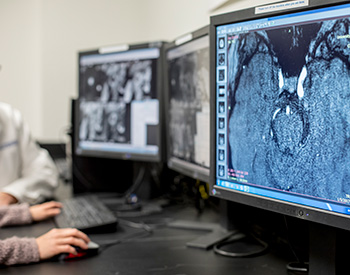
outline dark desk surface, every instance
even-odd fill
[[[140,234],[138,238],[133,238],[126,242],[107,247],[96,256],[80,260],[61,262],[43,262],[24,266],[0,267],[0,274],[33,274],[37,275],[58,274],[63,275],[76,274],[106,274],[121,275],[142,274],[163,275],[184,274],[192,275],[234,274],[247,275],[257,274],[261,275],[265,274],[272,275],[288,274],[285,267],[288,260],[281,257],[279,253],[272,251],[260,256],[251,258],[230,258],[217,255],[211,250],[203,250],[185,247],[187,242],[205,233],[195,230],[176,229],[163,226],[157,227],[151,235],[146,236],[146,231],[129,227],[123,224],[119,224],[117,232],[105,234],[90,234],[90,238],[97,243],[102,244],[119,239],[124,239],[128,236]],[[169,207],[162,213],[138,219],[150,224],[162,224],[170,219],[189,219],[208,222],[217,222],[218,218],[215,214],[211,213],[198,217],[195,210],[191,208]],[[41,223],[20,227],[4,228],[0,230],[0,238],[3,239],[14,235],[21,236],[39,236],[54,227],[54,222],[50,220]]]

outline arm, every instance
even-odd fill
[[[11,195],[21,202],[27,202],[33,204],[40,202],[48,198],[53,197],[53,193],[58,184],[58,174],[55,166],[52,160],[46,150],[40,148],[32,138],[30,132],[29,128],[23,121],[21,114],[12,108],[10,116],[13,124],[15,124],[20,165],[19,177],[10,183],[3,187],[1,191]]]
[[[88,245],[87,245],[90,241],[89,237],[85,234],[77,229],[71,228],[58,229],[54,228],[45,234],[37,238],[36,240],[38,247],[40,258],[42,260],[48,259],[58,254],[63,253],[70,253],[75,255],[78,253],[73,246],[79,247],[83,249],[88,249]]]
[[[0,241],[0,264],[6,265],[25,264],[42,260],[48,259],[60,253],[67,253],[78,254],[73,246],[78,246],[84,249],[88,249],[87,243],[91,240],[84,233],[76,229],[72,229],[54,229],[41,236],[36,239],[32,238],[22,238],[14,237]]]
[[[32,216],[29,210],[29,205],[27,204],[18,204],[14,205],[6,206],[1,206],[0,209],[0,227],[12,225],[29,224],[33,221]]]
[[[24,203],[25,204],[16,204],[5,206],[0,206],[0,227],[15,225],[28,224],[34,221],[41,221],[54,216],[58,215],[62,206],[59,202],[52,201],[41,204],[29,207],[29,205]]]
[[[37,262],[40,260],[40,256],[38,246],[34,238],[23,238],[14,237],[7,239],[0,241],[0,264],[6,265],[21,264],[26,264],[32,262]]]

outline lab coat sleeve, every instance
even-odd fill
[[[10,194],[17,198],[19,202],[26,202],[31,204],[35,204],[43,201],[48,198],[52,198],[56,187],[58,186],[58,173],[54,163],[47,151],[39,147],[37,143],[32,138],[28,125],[24,123],[20,113],[16,110],[14,110],[14,120],[17,125],[16,126],[18,130],[18,142],[21,164],[20,177],[6,186],[2,188],[2,191]]]

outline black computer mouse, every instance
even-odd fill
[[[99,250],[99,246],[97,243],[90,241],[88,244],[88,249],[82,249],[79,247],[74,247],[78,253],[75,255],[71,253],[62,253],[57,255],[50,259],[53,261],[64,261],[71,260],[93,256],[98,254]]]

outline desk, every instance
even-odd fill
[[[203,232],[191,230],[176,229],[163,226],[154,230],[153,234],[146,237],[134,239],[128,242],[117,244],[102,251],[99,255],[89,258],[63,262],[44,262],[22,266],[4,267],[0,268],[0,274],[51,275],[57,274],[61,275],[94,274],[102,275],[106,274],[121,275],[169,275],[180,274],[195,275],[232,274],[247,275],[260,274],[277,275],[288,274],[285,267],[288,260],[282,257],[273,251],[261,256],[252,258],[239,258],[233,259],[217,255],[211,250],[206,251],[193,248],[187,248],[185,243],[203,234]],[[218,216],[214,213],[206,213],[199,218],[194,208],[182,207],[168,207],[161,213],[138,219],[151,223],[160,223],[170,219],[189,219],[207,222],[217,222]],[[22,227],[2,228],[0,232],[1,239],[15,235],[20,236],[39,236],[54,227],[53,221],[49,220],[44,222]],[[97,243],[101,244],[113,240],[123,238],[129,234],[143,231],[119,224],[117,232],[105,234],[89,234],[90,238]]]

